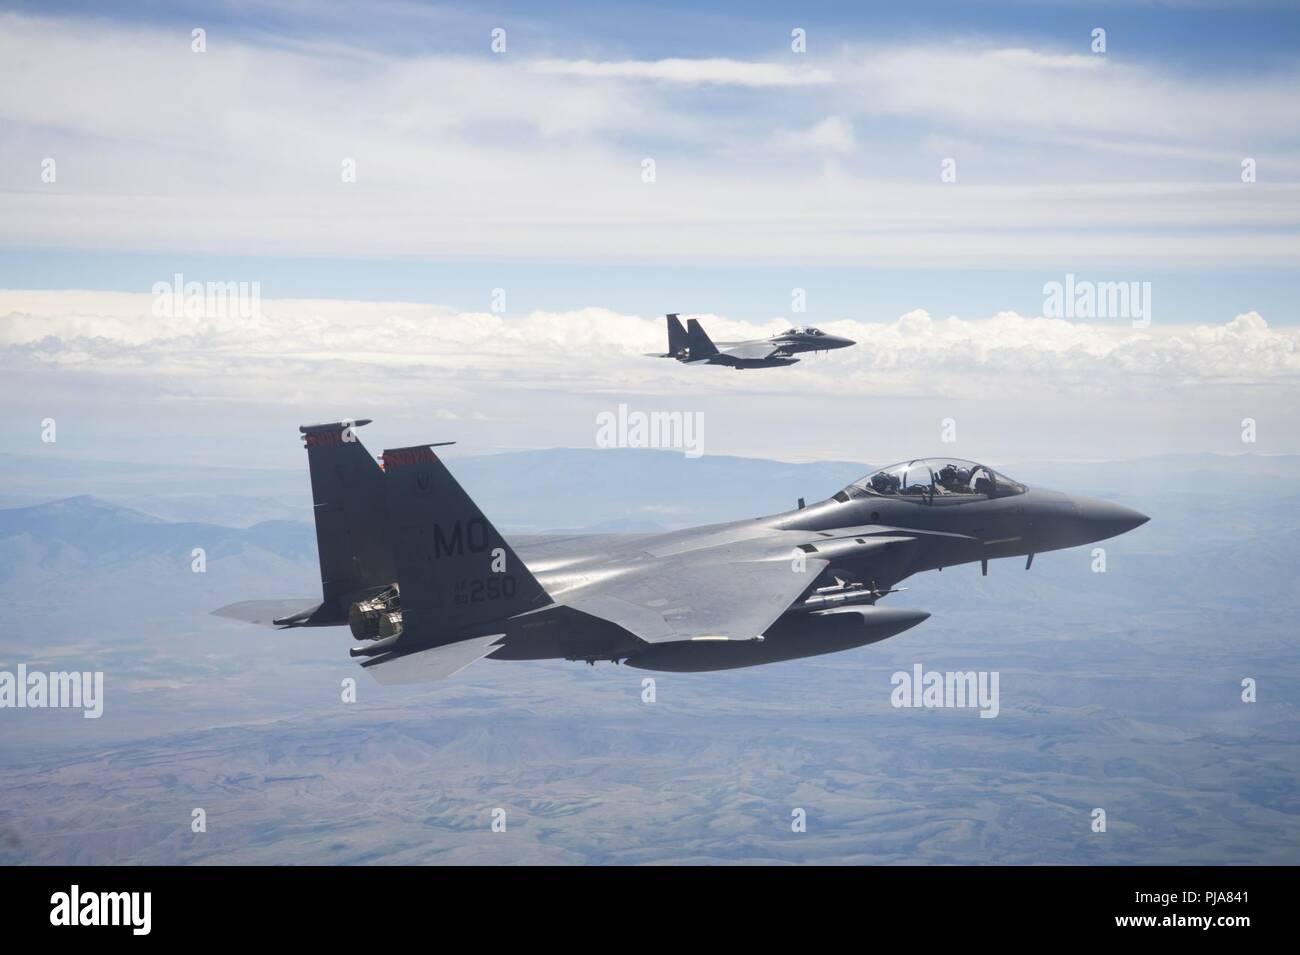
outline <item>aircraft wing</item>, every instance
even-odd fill
[[[642,568],[588,586],[570,596],[561,597],[558,602],[617,624],[648,643],[694,640],[757,640],[803,594],[829,562],[812,556],[805,558],[803,572],[795,571],[790,553],[776,558],[684,561],[674,556],[659,558]]]
[[[726,527],[708,535],[676,539],[671,535],[641,539],[628,544],[628,551],[639,551],[643,559],[603,577],[599,564],[585,568],[593,579],[569,592],[554,595],[557,602],[615,623],[649,644],[700,639],[752,640],[760,636],[792,606],[831,563],[850,558],[880,586],[890,586],[909,575],[916,550],[932,537],[979,546],[976,538],[874,525],[817,532],[773,531],[757,526]],[[803,573],[793,569],[796,550],[803,555]]]
[[[739,343],[735,345],[720,347],[719,354],[729,357],[746,360],[760,360],[784,354],[779,346],[769,342],[757,341]]]

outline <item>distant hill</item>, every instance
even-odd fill
[[[170,522],[87,494],[28,507],[0,510],[0,543],[21,539],[74,549],[85,559],[95,561],[178,551],[189,552],[194,546],[203,546],[211,554],[228,554],[252,545],[293,560],[314,552],[315,543],[311,525],[302,522],[280,521],[261,522],[249,528],[233,528],[199,522]]]
[[[526,533],[578,529],[621,533],[659,530],[780,511],[793,507],[800,496],[812,501],[826,497],[870,470],[868,465],[842,462],[803,464],[715,455],[690,460],[679,452],[623,449],[554,449],[448,459],[454,474],[500,528]],[[270,519],[310,521],[310,486],[306,468],[290,471],[113,464],[98,468],[93,462],[38,456],[0,455],[6,479],[0,485],[0,504],[19,505],[88,494],[173,521],[245,526]]]
[[[802,464],[720,455],[689,459],[679,452],[625,449],[551,449],[447,458],[454,473],[501,529],[518,533],[570,530],[617,533],[646,532],[777,512],[794,506],[800,496],[813,503],[872,470],[867,462],[821,462]],[[99,462],[47,455],[0,454],[0,507],[20,507],[88,494],[167,521],[246,527],[272,520],[310,521],[310,488],[306,467],[277,469]],[[1280,505],[1296,501],[1300,491],[1300,455],[1188,454],[1115,461],[989,463],[1026,483],[1119,500],[1155,512],[1164,502],[1213,496],[1230,509],[1239,498],[1270,494]]]

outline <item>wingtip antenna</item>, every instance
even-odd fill
[[[401,448],[395,448],[385,449],[383,453],[377,456],[377,462],[381,470],[387,472],[390,465],[409,464],[422,459],[426,455],[429,460],[436,460],[432,453],[433,448],[454,445],[454,440],[445,442],[427,443]]]
[[[340,430],[344,428],[351,428],[360,427],[371,423],[373,419],[365,418],[358,419],[344,419],[340,421],[299,426],[300,433],[305,434],[329,430]]]

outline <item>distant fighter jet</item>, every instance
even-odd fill
[[[952,459],[914,460],[878,470],[816,504],[774,515],[655,535],[519,537],[507,543],[461,487],[429,444],[386,450],[382,470],[354,435],[363,421],[303,426],[313,494],[323,601],[247,601],[216,610],[219,615],[282,627],[348,626],[359,644],[350,651],[382,683],[421,682],[447,676],[485,656],[497,660],[563,659],[622,663],[649,670],[700,671],[733,668],[835,652],[875,642],[915,626],[929,613],[876,605],[911,574],[967,563],[1025,555],[1028,570],[1035,553],[1102,541],[1146,523],[1147,516],[1119,505],[1024,486],[978,463]]]
[[[712,364],[729,366],[737,369],[786,366],[796,363],[800,360],[791,356],[795,353],[836,349],[855,345],[853,340],[827,334],[811,326],[794,328],[764,340],[713,343],[695,319],[690,319],[684,329],[677,313],[666,315],[669,349],[667,353],[646,353],[650,357],[673,358],[688,364]]]

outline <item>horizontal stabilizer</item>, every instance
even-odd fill
[[[493,651],[504,634],[491,634],[394,657],[386,657],[361,664],[381,685],[399,685],[431,682],[450,677]]]
[[[320,604],[315,598],[305,597],[274,600],[256,600],[233,603],[211,612],[214,615],[269,627],[276,626],[290,626],[304,622]]]

